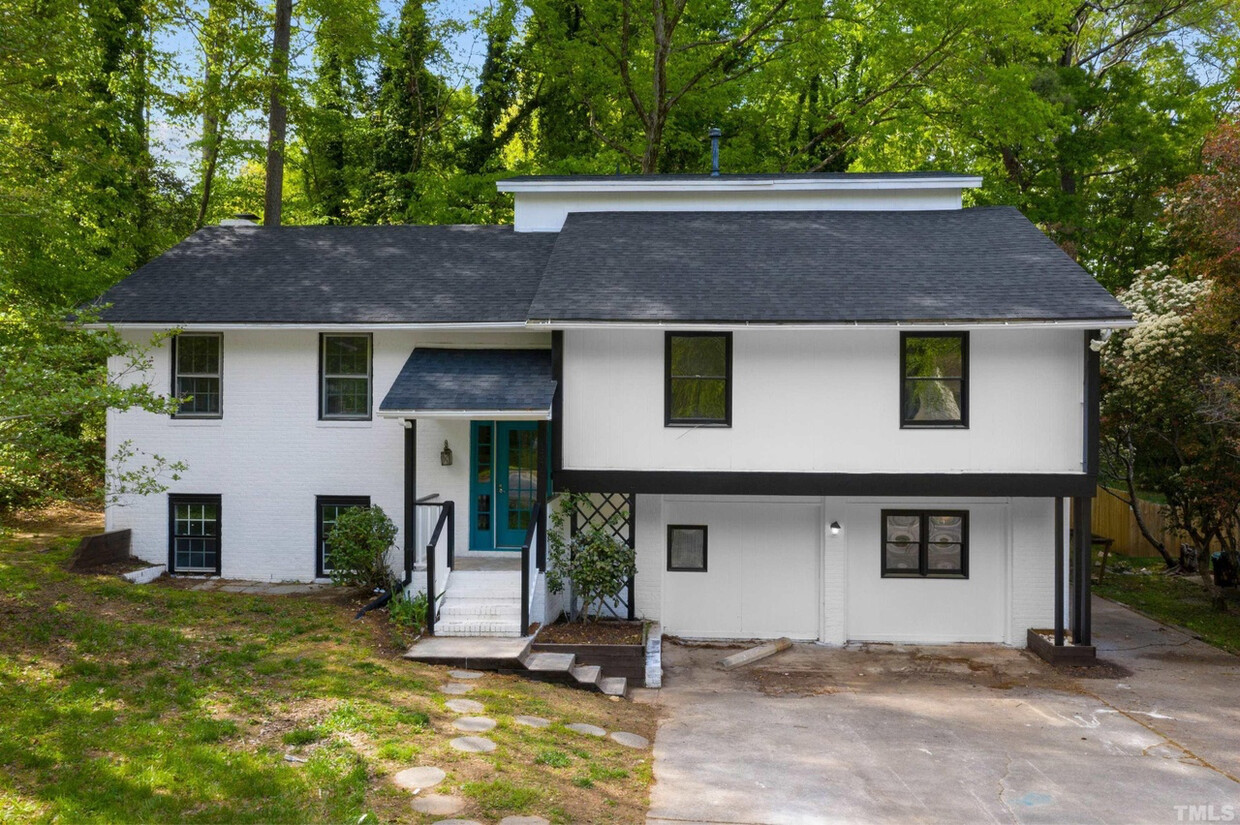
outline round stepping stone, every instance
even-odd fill
[[[429,766],[421,766],[405,769],[392,776],[393,783],[402,788],[413,791],[431,787],[444,780],[446,776],[445,772],[437,767]]]
[[[459,713],[481,713],[484,709],[484,705],[480,702],[474,700],[464,699],[455,699],[446,701],[444,706],[453,711]]]
[[[624,746],[632,748],[643,749],[649,747],[649,741],[644,737],[631,733],[619,731],[610,734],[610,738],[614,741]]]
[[[551,825],[547,819],[537,816],[508,816],[499,821],[499,825]]]
[[[466,802],[458,797],[436,794],[432,794],[422,797],[415,798],[411,803],[413,810],[425,814],[449,816],[458,812],[464,808]]]
[[[514,721],[519,724],[536,728],[544,728],[550,726],[550,721],[541,717],[522,715],[514,717]]]
[[[497,747],[495,743],[488,739],[482,737],[468,736],[456,738],[450,741],[450,745],[454,748],[461,751],[472,753],[488,753],[494,751]]]
[[[475,820],[455,819],[446,819],[444,820],[438,820],[435,825],[482,825],[484,824]]]
[[[467,693],[473,690],[474,685],[470,684],[454,682],[449,682],[441,687],[441,692],[454,695],[459,695]]]
[[[573,723],[566,726],[569,729],[582,734],[598,737],[604,737],[606,734],[606,730],[597,726],[585,723]]]
[[[496,727],[496,721],[486,717],[462,717],[453,721],[453,725],[459,730],[470,732],[485,732],[491,730]]]
[[[450,670],[449,675],[454,679],[470,680],[479,679],[483,677],[485,673],[476,671],[466,670]]]

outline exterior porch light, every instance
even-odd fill
[[[832,535],[838,535],[841,531],[841,526],[838,521],[833,521],[830,525],[830,530]]]
[[[453,454],[447,440],[445,440],[443,449],[440,454],[441,464],[443,466],[451,466],[453,462]]]

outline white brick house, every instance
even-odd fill
[[[1087,343],[1102,330],[1131,324],[1130,314],[1015,209],[962,207],[962,190],[981,181],[958,174],[515,178],[499,185],[515,194],[515,227],[213,227],[200,231],[108,292],[103,319],[135,339],[173,328],[181,334],[155,354],[152,383],[193,399],[172,418],[136,411],[110,415],[107,437],[190,465],[168,492],[108,508],[108,529],[133,528],[135,553],[181,574],[305,581],[325,574],[321,536],[340,506],[381,505],[400,527],[405,580],[447,594],[436,632],[521,633],[524,622],[555,618],[540,575],[544,504],[556,490],[621,495],[639,567],[627,608],[680,636],[1024,644],[1027,628],[1053,625],[1067,534],[1064,502],[1086,523],[1097,471],[1097,360]],[[1071,616],[1078,638],[1088,637],[1087,576],[1076,575]],[[454,595],[499,600],[493,610],[452,608]],[[446,511],[434,553],[424,549]]]

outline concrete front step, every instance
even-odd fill
[[[441,619],[435,623],[435,634],[442,637],[470,636],[522,637],[519,619],[511,621],[489,617],[473,617],[467,618]]]
[[[499,617],[515,621],[519,621],[521,614],[521,606],[519,600],[505,601],[496,601],[481,599],[459,599],[447,597],[440,609],[440,618],[465,617]]]
[[[580,686],[587,687],[596,687],[602,672],[601,666],[595,665],[577,665],[572,668],[570,672],[572,676]]]
[[[606,695],[622,697],[626,695],[627,689],[627,679],[624,677],[605,677],[598,681],[598,690]]]

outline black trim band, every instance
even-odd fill
[[[638,471],[561,469],[557,475],[557,489],[578,492],[609,492],[619,490],[648,494],[723,494],[732,495],[823,496],[828,495],[950,497],[1018,497],[1093,496],[1096,484],[1096,476],[1079,474],[1042,474],[994,473],[955,474],[744,472]]]

